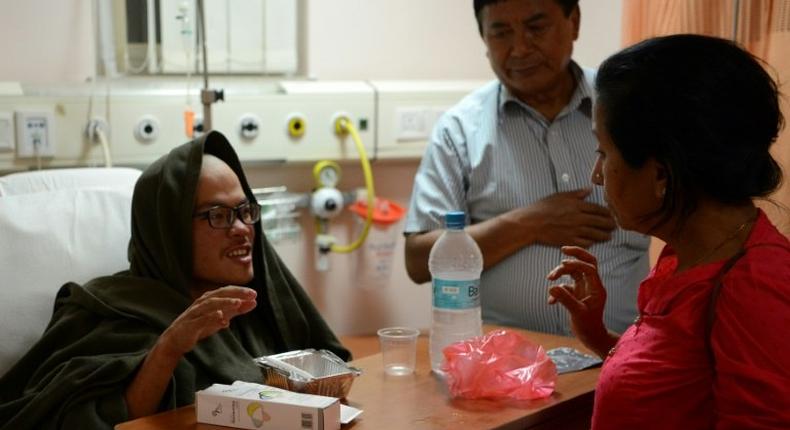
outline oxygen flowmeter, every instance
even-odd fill
[[[367,211],[366,217],[362,232],[355,241],[347,245],[338,245],[335,238],[329,232],[329,220],[337,216],[345,205],[352,203],[344,201],[343,193],[336,188],[341,176],[341,170],[338,164],[330,160],[322,160],[315,164],[313,170],[313,176],[316,182],[316,189],[311,196],[311,210],[316,219],[316,244],[318,252],[316,263],[317,270],[324,271],[329,269],[328,252],[348,253],[354,251],[363,243],[367,236],[372,223],[375,195],[372,172],[366,152],[357,132],[350,120],[344,116],[335,119],[334,126],[337,135],[342,137],[348,135],[353,139],[360,157],[360,161],[364,176],[366,189]]]
[[[341,173],[340,167],[337,163],[328,160],[324,160],[317,163],[313,169],[313,176],[316,182],[316,188],[311,197],[311,209],[313,213],[317,218],[326,220],[336,217],[341,211],[344,204],[344,199],[342,194],[336,187],[340,179]]]

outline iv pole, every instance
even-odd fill
[[[197,0],[198,28],[199,39],[202,46],[202,67],[204,86],[201,92],[201,100],[203,107],[203,132],[206,133],[212,130],[211,105],[219,101],[224,101],[224,90],[213,90],[209,88],[208,81],[208,73],[207,64],[205,23],[204,4],[204,0]]]

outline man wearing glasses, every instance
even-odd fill
[[[68,283],[59,290],[52,319],[41,339],[11,370],[0,378],[0,424],[0,429],[37,428],[75,428],[110,429],[119,422],[194,403],[194,393],[214,383],[229,384],[236,380],[259,382],[262,375],[252,358],[297,349],[329,349],[345,360],[351,355],[344,349],[262,233],[258,207],[232,146],[220,133],[210,132],[201,139],[177,147],[147,168],[136,184],[132,204],[132,235],[129,247],[130,271],[93,280],[83,286]]]
[[[255,237],[254,225],[260,218],[260,208],[257,203],[249,201],[243,192],[236,176],[226,164],[214,156],[204,156],[200,182],[198,186],[196,205],[197,210],[192,221],[194,266],[193,271],[194,286],[192,292],[194,298],[219,287],[212,279],[213,273],[223,273],[230,284],[245,285],[251,280],[254,274],[252,262],[252,247]]]

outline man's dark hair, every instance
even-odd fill
[[[596,77],[597,103],[603,115],[603,124],[624,160],[630,167],[639,168],[651,158],[666,167],[668,184],[663,206],[659,211],[663,222],[677,215],[682,222],[695,210],[700,199],[706,197],[725,204],[737,204],[768,195],[781,183],[783,173],[769,151],[783,125],[777,85],[758,59],[731,41],[712,37],[686,34],[650,39],[625,49],[608,58],[600,67]]]
[[[475,16],[478,24],[478,28],[481,36],[483,35],[482,22],[481,15],[484,8],[489,5],[501,2],[506,0],[474,0],[473,4]],[[578,5],[579,0],[552,0],[562,8],[566,17],[568,17]]]

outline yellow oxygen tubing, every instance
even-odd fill
[[[373,217],[375,200],[375,195],[372,171],[366,151],[356,129],[350,120],[345,117],[340,117],[335,124],[335,130],[340,135],[348,133],[352,138],[355,144],[360,157],[360,162],[363,171],[367,196],[367,208],[365,221],[362,232],[356,240],[347,245],[343,245],[331,244],[331,251],[339,253],[349,253],[360,247],[365,240],[368,234],[373,221]]]

